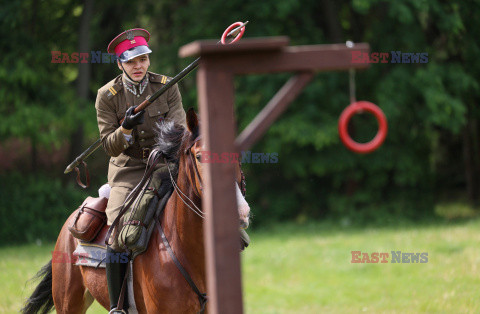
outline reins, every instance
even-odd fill
[[[192,289],[196,294],[198,298],[201,308],[199,312],[200,314],[204,313],[207,301],[207,297],[206,293],[201,293],[197,286],[189,274],[185,269],[177,258],[170,245],[161,225],[161,221],[156,221],[157,228],[160,234],[163,243],[168,253],[178,269]],[[205,220],[205,213],[197,207],[195,203],[186,195],[181,191],[173,177],[168,161],[164,158],[169,174],[171,182],[177,194],[184,204],[193,212],[201,218]],[[195,169],[196,175],[200,182],[201,187],[202,185],[201,178],[195,163],[192,159]],[[198,137],[188,149],[190,153],[190,149],[198,139]],[[189,205],[186,200],[190,202],[192,206]]]
[[[169,164],[167,160],[165,159],[169,173],[172,184],[179,197],[186,206],[193,212],[198,216],[203,219],[205,219],[205,213],[199,208],[194,203],[188,196],[183,193],[176,183],[170,170]],[[189,147],[185,149],[185,153],[189,155],[190,159],[193,164],[195,171],[195,175],[198,179],[200,184],[200,189],[203,190],[202,180],[200,175],[196,164],[192,157],[191,151],[190,150],[196,142],[200,140],[200,137],[197,137]],[[192,206],[191,206],[185,201],[188,200]]]
[[[168,170],[172,184],[179,197],[186,206],[193,212],[200,217],[200,218],[205,219],[205,213],[195,205],[195,203],[187,196],[183,193],[176,183],[172,175],[171,170],[170,170],[168,161],[166,161]],[[186,201],[187,200],[190,202],[192,206],[189,205]],[[191,207],[193,206],[194,208]]]
[[[160,160],[161,152],[157,150],[153,150],[150,155],[148,159],[147,164],[144,175],[141,180],[137,185],[130,193],[125,200],[119,213],[109,228],[105,240],[105,245],[111,245],[111,243],[109,242],[111,235],[119,224],[120,220],[126,212],[132,205],[135,200],[142,190],[145,185],[151,180],[151,177],[156,167]]]
[[[181,273],[192,289],[197,295],[200,303],[201,308],[199,313],[203,313],[205,311],[205,307],[207,302],[207,297],[206,293],[201,293],[196,285],[193,280],[177,258],[176,257],[166,237],[162,227],[160,221],[156,221],[159,222],[156,224],[164,245],[167,251],[177,267]]]

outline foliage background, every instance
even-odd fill
[[[278,152],[279,162],[274,164],[245,164],[248,197],[254,213],[253,228],[259,228],[275,221],[289,220],[332,219],[344,224],[395,223],[399,220],[435,219],[434,204],[454,200],[478,206],[480,195],[480,126],[479,91],[480,63],[476,60],[479,54],[480,2],[472,0],[460,1],[296,0],[266,1],[246,0],[212,1],[196,0],[126,1],[104,2],[60,0],[23,0],[3,3],[0,7],[0,115],[2,119],[0,125],[0,243],[29,242],[38,239],[53,240],[64,221],[87,195],[96,195],[96,190],[106,179],[107,156],[100,150],[88,159],[93,181],[92,187],[83,191],[74,185],[74,177],[61,175],[65,166],[98,138],[94,104],[97,89],[120,73],[114,64],[51,63],[51,51],[74,52],[106,51],[107,43],[122,30],[135,27],[147,28],[151,32],[152,62],[151,71],[173,76],[193,60],[177,58],[178,48],[194,40],[218,38],[226,26],[237,20],[250,20],[245,37],[289,36],[293,45],[340,43],[350,40],[369,43],[373,52],[428,52],[428,64],[371,64],[370,69],[356,73],[357,99],[371,101],[380,106],[388,118],[389,132],[386,142],[378,151],[367,155],[357,155],[346,150],[340,142],[337,131],[338,117],[349,101],[347,72],[320,73],[268,132],[264,138],[251,149],[255,152]],[[248,124],[288,78],[290,74],[244,76],[236,78],[236,109],[239,132]],[[375,134],[376,122],[369,116],[360,115],[353,118],[352,127],[356,139],[366,141]],[[185,109],[196,104],[195,75],[191,75],[180,84]]]

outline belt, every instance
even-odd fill
[[[129,156],[133,158],[138,159],[145,161],[147,161],[151,151],[151,148],[149,147],[144,147],[146,148],[136,149],[127,149],[124,153]]]
[[[149,147],[146,148],[142,148],[142,159],[144,159],[144,160],[148,159],[149,156],[151,151],[151,148],[147,148]]]

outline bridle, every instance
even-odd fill
[[[188,196],[183,193],[176,183],[171,172],[168,161],[165,160],[166,162],[172,184],[175,190],[182,201],[190,210],[203,219],[205,219],[205,213],[200,209],[196,205]],[[201,192],[203,192],[203,183],[195,160],[194,159],[191,149],[201,138],[200,136],[197,136],[190,146],[187,147],[184,151],[185,154],[188,155],[190,160],[194,167],[194,175],[198,180],[200,187],[200,191],[196,190],[199,197]],[[246,183],[245,176],[241,168],[241,162],[239,161],[239,170],[241,175],[241,179],[240,188],[242,194],[245,198],[246,192]],[[189,205],[187,201],[191,203]]]
[[[196,179],[197,177],[200,187],[200,192],[203,192],[203,183],[198,169],[196,161],[194,160],[193,155],[191,151],[191,148],[200,140],[200,136],[198,136],[189,147],[185,149],[185,154],[189,155],[189,157],[194,167],[195,173]],[[199,191],[196,192],[199,194],[201,194],[197,192]]]
[[[203,183],[196,163],[193,157],[193,155],[191,151],[191,148],[201,139],[199,135],[187,149],[185,149],[185,153],[189,155],[190,159],[194,166],[196,176],[200,185],[200,191],[204,192],[203,191]],[[240,179],[240,191],[245,198],[246,194],[246,181],[245,176],[241,168],[241,162],[242,161],[238,160],[238,164],[241,178]]]
[[[159,221],[156,225],[163,243],[168,253],[178,269],[181,273],[190,286],[197,296],[200,304],[200,309],[199,313],[204,313],[206,304],[208,299],[206,293],[202,293],[197,286],[191,277],[175,255],[170,245],[161,225]],[[178,186],[172,175],[168,161],[165,158],[165,163],[167,164],[167,168],[170,176],[171,182],[177,194],[182,201],[190,210],[203,219],[205,219],[205,213],[199,209],[196,205],[188,196],[184,194]],[[192,159],[192,161],[194,164],[195,170],[201,185],[201,178],[195,163]],[[184,152],[191,156],[191,153],[187,153],[199,139],[198,137],[189,148]],[[190,204],[187,203],[189,200]]]
[[[179,197],[186,206],[193,212],[198,216],[203,219],[205,219],[205,214],[188,196],[184,194],[178,186],[172,175],[168,161],[165,160],[167,165],[167,167],[173,187]],[[203,190],[203,186],[200,174],[197,166],[195,161],[192,156],[191,149],[200,139],[198,136],[189,147],[185,149],[184,153],[188,155],[190,159],[194,166],[195,174],[199,181],[201,191]]]

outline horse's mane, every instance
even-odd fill
[[[173,121],[173,120],[166,119],[156,124],[157,131],[155,148],[159,149],[163,154],[167,161],[177,164],[180,157],[180,153],[187,143],[192,135],[187,131],[185,127]]]

